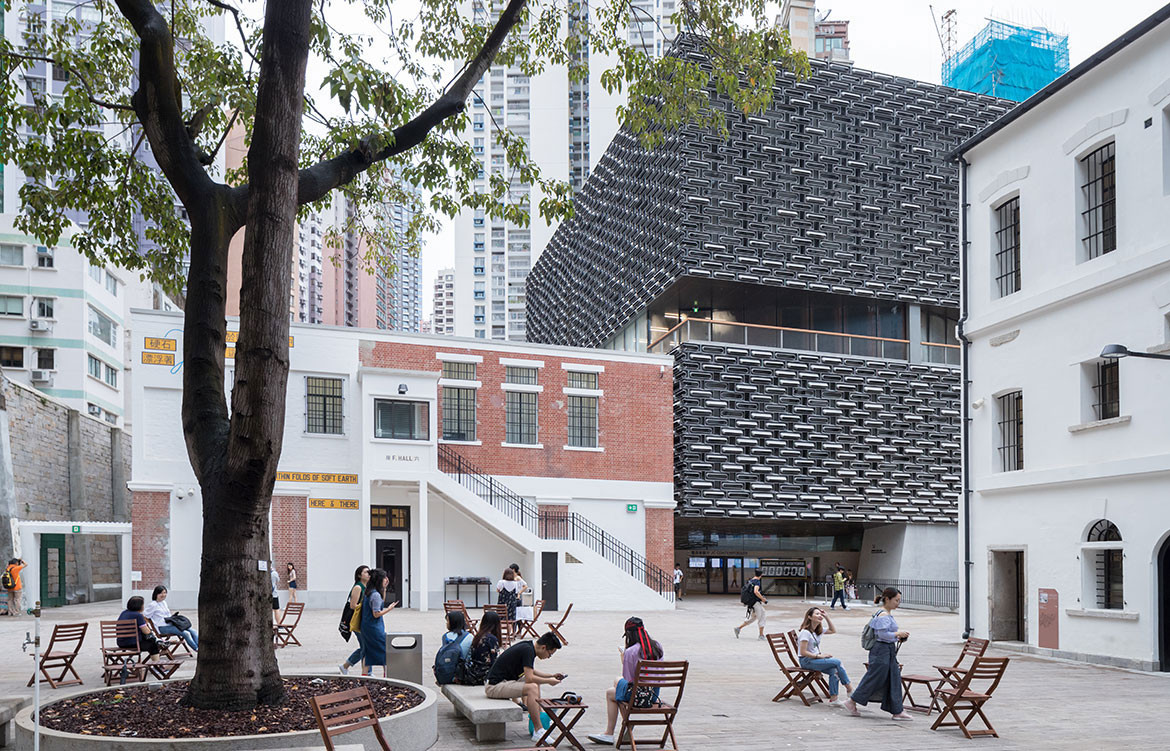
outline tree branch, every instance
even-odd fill
[[[242,46],[244,50],[255,63],[259,62],[251,48],[240,17],[240,13],[238,9],[218,0],[205,0],[211,5],[231,13],[233,15],[238,32],[240,36]]]
[[[120,111],[135,112],[134,108],[128,105],[112,102],[96,97],[87,79],[71,66],[63,64],[55,59],[47,56],[31,55],[14,52],[5,52],[3,56],[21,60],[44,62],[65,69],[80,81],[86,92],[88,100],[99,107]]]
[[[374,145],[378,139],[378,134],[368,135],[349,151],[300,171],[298,203],[302,205],[321,199],[334,189],[348,183],[372,165],[417,146],[439,123],[462,112],[472,89],[491,65],[508,34],[517,23],[527,0],[509,0],[481,49],[450,88],[425,110],[413,119],[394,130],[389,144],[375,152]]]
[[[139,86],[132,96],[131,103],[143,127],[160,167],[180,199],[192,214],[198,213],[201,204],[211,199],[216,187],[201,164],[199,151],[188,133],[181,113],[181,96],[174,59],[173,40],[166,21],[150,0],[116,0],[118,7],[133,27],[141,42],[139,53]]]

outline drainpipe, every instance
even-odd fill
[[[971,557],[971,494],[969,474],[970,470],[970,418],[968,413],[970,398],[969,360],[970,342],[966,336],[965,325],[968,318],[968,247],[967,216],[968,212],[967,191],[967,161],[961,156],[957,159],[960,171],[960,271],[961,285],[960,316],[957,327],[957,337],[961,342],[961,467],[963,531],[964,624],[963,639],[968,639],[972,634],[971,615],[971,572],[973,564]]]

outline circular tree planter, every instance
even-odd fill
[[[48,729],[42,726],[40,741],[41,751],[242,751],[322,747],[322,736],[316,729],[292,732],[205,738],[134,738],[78,734]],[[437,741],[437,696],[432,690],[417,684],[393,679],[361,678],[365,680],[404,686],[423,694],[422,704],[380,719],[380,725],[388,743],[395,751],[426,751]],[[16,751],[32,751],[34,746],[32,709],[30,705],[19,712],[16,719]],[[367,748],[378,748],[372,729],[365,728],[336,738],[335,744],[362,744]],[[43,705],[42,709],[65,699],[119,691],[126,687],[117,686],[96,690],[84,690],[62,695]],[[328,679],[338,679],[337,674],[293,673],[285,677],[318,677]]]

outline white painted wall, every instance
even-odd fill
[[[1170,26],[1165,22],[967,153],[969,273],[971,403],[964,406],[971,423],[969,474],[972,486],[972,620],[975,635],[987,635],[989,550],[1024,550],[1028,644],[1037,646],[1037,588],[1055,588],[1060,596],[1060,651],[1074,657],[1090,657],[1148,669],[1157,658],[1158,622],[1156,556],[1170,529],[1170,430],[1170,363],[1130,358],[1120,361],[1121,421],[1101,426],[1086,415],[1090,382],[1084,373],[1106,344],[1120,343],[1138,351],[1170,351]],[[1078,157],[1112,139],[1116,145],[1117,251],[1078,264],[1080,241]],[[1106,517],[1122,531],[1125,610],[1102,612],[1083,600],[1082,542],[1090,525]],[[1020,197],[1022,290],[1005,298],[993,299],[993,209],[1014,194]],[[1024,394],[1024,470],[998,472],[996,396],[1017,388]]]

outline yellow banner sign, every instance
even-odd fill
[[[226,331],[226,343],[233,344],[238,341],[239,331]],[[294,337],[289,335],[289,346],[290,348],[294,346]]]
[[[235,351],[235,347],[227,347],[225,351],[225,359],[234,359]]]
[[[153,350],[159,350],[173,352],[177,351],[177,340],[164,338],[146,337],[144,343],[144,349]]]
[[[300,472],[277,472],[277,481],[288,482],[338,483],[343,484],[358,484],[358,474]]]
[[[174,366],[175,362],[175,356],[173,353],[151,352],[144,351],[142,354],[142,363],[145,364],[170,366]]]
[[[309,499],[308,504],[309,508],[337,509],[359,510],[359,501],[352,499]]]

